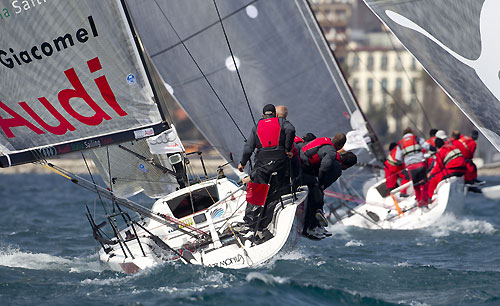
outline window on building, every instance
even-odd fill
[[[402,88],[402,79],[400,78],[396,78],[396,90],[401,90]]]
[[[347,16],[346,11],[344,10],[336,10],[336,14],[340,20],[345,20]]]
[[[368,78],[367,83],[367,89],[369,93],[373,92],[373,80],[372,78]]]
[[[381,58],[381,70],[387,70],[388,60],[388,58],[386,54],[383,54]]]
[[[382,92],[385,94],[387,90],[387,83],[388,83],[386,78],[384,78],[381,80]]]
[[[353,58],[351,70],[352,69],[353,71],[357,71],[359,68],[359,58],[356,53]]]
[[[374,59],[372,55],[369,55],[367,59],[367,70],[369,71],[373,71],[374,65]]]
[[[359,89],[359,82],[357,78],[354,78],[352,81],[352,87],[354,91],[358,91]]]

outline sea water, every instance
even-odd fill
[[[251,269],[234,270],[167,263],[131,276],[103,269],[96,254],[97,246],[85,216],[85,203],[94,208],[94,195],[57,175],[13,175],[0,175],[0,305],[278,305],[390,305],[394,304],[417,305],[500,305],[500,203],[485,198],[479,194],[466,195],[464,212],[458,216],[445,216],[431,228],[408,231],[372,230],[334,226],[332,237],[317,242],[302,238],[294,250],[280,254],[269,262]]]

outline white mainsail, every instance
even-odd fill
[[[408,50],[416,57],[426,70],[464,113],[480,130],[496,148],[500,151],[500,129],[498,123],[500,116],[500,85],[499,64],[500,44],[497,36],[500,20],[496,17],[500,11],[500,1],[494,0],[479,0],[475,1],[461,0],[411,0],[407,1],[387,0],[364,0],[372,10],[399,39]]]
[[[10,12],[10,16],[1,20],[0,35],[0,130],[1,165],[5,167],[65,153],[94,148],[135,139],[139,139],[157,134],[165,128],[135,42],[120,1],[54,0],[34,4],[28,11],[25,7],[17,11],[13,2],[3,0],[0,5]]]

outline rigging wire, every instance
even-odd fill
[[[231,114],[213,86],[209,80],[190,51],[187,47],[185,43],[182,39],[165,13],[156,0],[154,0],[165,19],[168,23],[186,51],[207,83],[217,99],[220,103],[232,121],[243,138],[246,143],[247,139],[244,135],[241,129]]]
[[[109,183],[109,187],[111,192],[113,192],[112,180],[111,171],[110,161],[109,154],[109,146],[106,146],[107,160],[108,165]],[[113,205],[113,213],[115,213],[115,205]],[[114,201],[113,202],[114,204]]]
[[[252,119],[255,126],[257,125],[255,118],[252,111],[246,91],[241,77],[240,72],[236,63],[236,61],[229,41],[224,25],[221,18],[219,10],[217,5],[216,0],[213,0],[213,1],[222,30],[232,59],[237,73],[240,84],[242,90]]]
[[[82,151],[81,154],[87,169],[93,183],[95,187],[95,192],[96,192],[106,214],[107,215],[109,215],[109,213],[105,205],[100,193],[97,188],[97,185],[91,172],[90,168],[84,155]]]

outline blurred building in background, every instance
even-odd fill
[[[449,133],[456,128],[468,136],[474,127],[466,117],[427,74],[418,62],[381,23],[362,0],[310,0],[311,5],[333,51],[339,60],[361,108],[374,128],[378,136],[384,144],[400,139],[403,129],[408,126],[414,128],[420,136],[427,137],[431,128],[442,129]],[[442,117],[454,119],[444,121]]]

